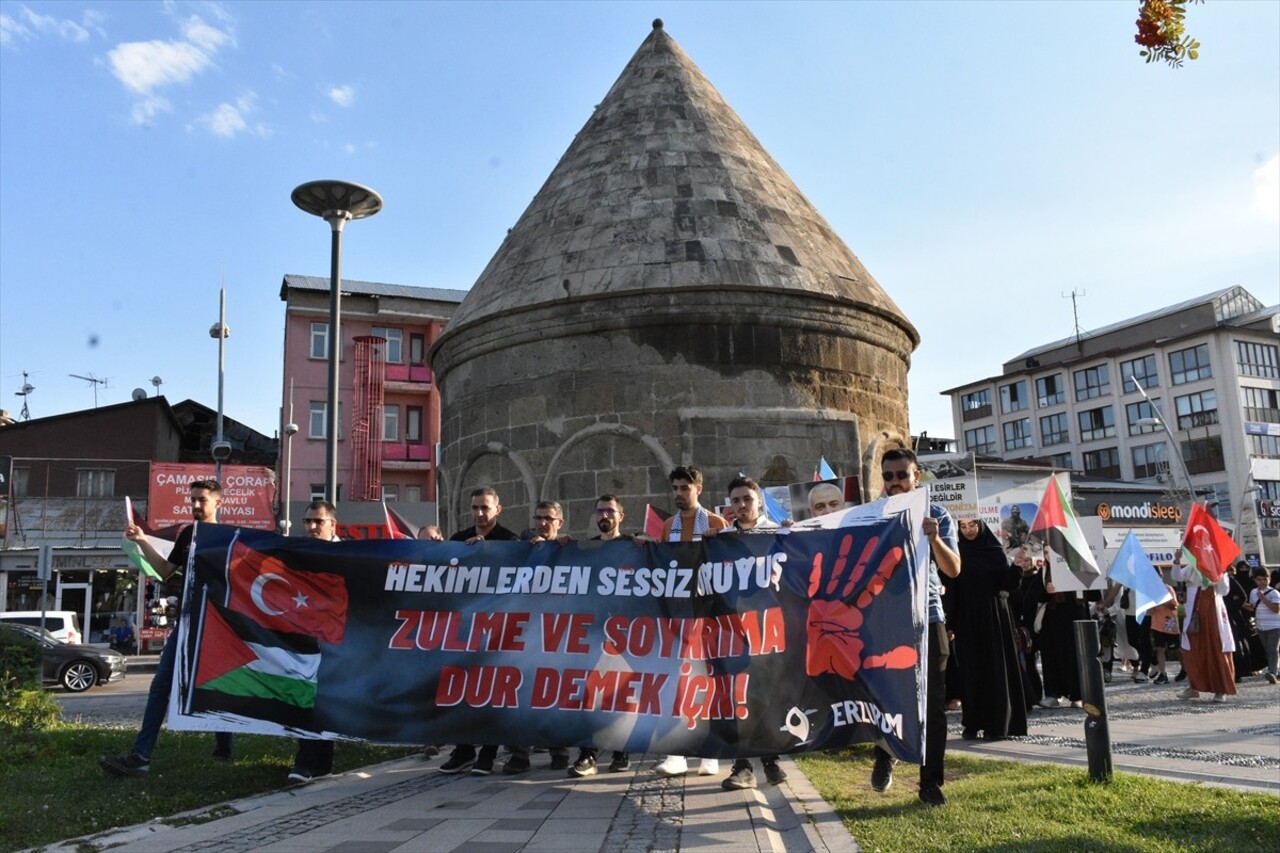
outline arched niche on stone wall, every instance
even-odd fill
[[[880,472],[880,459],[886,451],[896,448],[911,448],[910,439],[897,432],[882,431],[876,434],[865,450],[862,458],[864,470],[867,474],[863,482],[864,498],[868,500],[881,496],[883,490],[883,482]]]
[[[555,478],[559,475],[562,460],[566,453],[576,445],[591,438],[606,436],[620,437],[637,441],[649,451],[661,471],[665,474],[675,467],[673,459],[656,439],[633,427],[616,423],[596,423],[583,428],[564,441],[556,451],[548,466],[541,493],[544,500],[550,495]]]
[[[467,519],[462,518],[463,493],[468,473],[480,459],[492,455],[508,458],[516,468],[525,489],[525,499],[528,507],[532,508],[537,502],[537,484],[533,469],[518,450],[502,442],[490,441],[471,450],[459,470],[451,491],[451,503],[457,512],[454,517],[455,529],[463,529],[470,526]],[[519,528],[523,529],[525,525],[521,524]]]

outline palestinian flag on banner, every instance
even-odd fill
[[[644,524],[642,532],[646,537],[658,541],[662,541],[662,529],[665,521],[672,516],[668,513],[666,513],[646,503],[644,519]]]
[[[270,631],[208,600],[204,610],[195,669],[194,688],[246,699],[266,700],[301,709],[315,708],[320,656],[318,644],[314,638]]]
[[[126,527],[131,524],[140,527],[144,532],[149,543],[162,557],[168,558],[183,525],[175,525],[157,530],[150,529],[145,520],[137,517],[133,510],[131,499],[125,496],[125,505]],[[144,555],[139,544],[123,536],[120,547],[132,564],[151,578],[161,580],[160,576],[152,567]]]
[[[1182,552],[1188,565],[1195,569],[1209,583],[1216,583],[1230,568],[1241,552],[1238,546],[1203,505],[1197,503],[1192,506],[1182,544]]]
[[[1044,540],[1047,547],[1066,561],[1069,569],[1085,587],[1091,586],[1092,580],[1101,574],[1078,521],[1064,495],[1058,480],[1058,475],[1049,476],[1047,487],[1030,530],[1031,534],[1038,535]]]
[[[227,609],[246,617],[265,629],[300,634],[326,643],[337,644],[343,641],[347,616],[348,596],[344,580],[341,575],[290,568],[283,560],[244,545],[238,536],[232,541],[227,567]]]
[[[385,524],[388,534],[388,538],[395,539],[416,539],[416,530],[404,519],[387,505],[384,500],[383,505],[386,519]]]

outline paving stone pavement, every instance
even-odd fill
[[[262,851],[266,853],[407,853],[464,850],[468,853],[514,853],[518,851],[605,851],[609,853],[654,853],[658,851],[859,851],[856,840],[792,761],[782,759],[789,778],[782,786],[730,792],[720,788],[728,767],[716,776],[659,777],[651,771],[659,757],[647,756],[629,772],[576,779],[545,769],[546,755],[537,755],[533,772],[513,777],[438,774],[441,760],[403,759],[168,819],[226,815],[177,827],[161,820],[51,846],[50,851],[120,850],[147,853]],[[1259,678],[1247,678],[1224,704],[1176,699],[1178,685],[1135,685],[1119,677],[1105,692],[1114,770],[1280,794],[1280,689]],[[1028,737],[993,742],[961,740],[959,714],[950,714],[949,752],[1013,760],[1088,766],[1084,740],[1085,711],[1063,708],[1032,712]]]

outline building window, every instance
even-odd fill
[[[1197,487],[1197,491],[1207,506],[1206,507],[1213,516],[1220,521],[1234,521],[1234,512],[1229,491],[1229,484],[1225,482],[1220,482]]]
[[[1036,380],[1038,407],[1042,408],[1065,403],[1065,390],[1061,375],[1055,374],[1050,376],[1040,378]]]
[[[404,489],[404,502],[422,502],[422,486],[407,485]]]
[[[1234,342],[1238,375],[1265,378],[1280,378],[1280,347],[1258,343],[1238,340]]]
[[[995,431],[992,425],[964,431],[966,449],[975,453],[990,455],[996,453]]]
[[[1121,362],[1120,367],[1123,393],[1131,393],[1137,390],[1132,380],[1136,378],[1140,386],[1145,389],[1158,386],[1157,363],[1155,355],[1149,355],[1142,358]]]
[[[990,388],[961,395],[962,420],[967,421],[992,415]]]
[[[1167,454],[1167,444],[1162,443],[1138,446],[1131,449],[1135,479],[1149,479],[1158,478],[1168,465],[1161,461]]]
[[[1169,355],[1171,378],[1171,384],[1179,385],[1198,380],[1212,377],[1208,348],[1208,344],[1202,344],[1198,346],[1174,352]]]
[[[1071,470],[1073,466],[1073,458],[1071,452],[1064,452],[1066,453],[1054,454],[1047,457],[1050,464],[1057,468],[1062,469]]]
[[[325,439],[327,435],[327,401],[310,401],[309,406],[308,431],[308,438],[317,439]],[[338,410],[339,425],[338,430],[338,439],[341,440],[343,435],[342,428],[342,412],[341,403],[339,403]]]
[[[1241,387],[1240,392],[1241,402],[1244,409],[1244,420],[1268,423],[1280,423],[1280,391],[1273,389],[1246,387]]]
[[[1145,400],[1125,405],[1126,421],[1129,436],[1153,433],[1162,428],[1157,424],[1138,424],[1140,420],[1157,418],[1159,414],[1159,397],[1149,402]]]
[[[422,334],[411,334],[409,347],[410,363],[414,365],[421,365],[425,364],[425,336]]]
[[[399,499],[399,486],[392,484],[383,484],[381,492],[383,502],[397,502]]]
[[[1028,398],[1025,379],[1000,387],[1001,414],[1009,414],[1028,409]]]
[[[1110,393],[1109,367],[1106,363],[1094,367],[1082,369],[1074,372],[1075,399],[1078,401],[1097,398]]]
[[[1280,500],[1280,480],[1254,480],[1255,484],[1259,490],[1255,497],[1258,500],[1268,500],[1273,501]]]
[[[391,364],[398,364],[403,363],[403,333],[401,329],[384,327],[373,327],[371,331],[373,336],[385,338],[385,362]]]
[[[1115,436],[1113,406],[1105,406],[1097,408],[1078,412],[1078,421],[1080,432],[1080,438],[1081,442],[1098,440]]]
[[[320,322],[311,322],[310,327],[310,359],[326,359],[328,355],[328,323]]]
[[[423,442],[423,408],[419,406],[408,406],[406,409],[406,426],[405,433],[407,442],[417,444]]]
[[[399,406],[394,404],[385,404],[383,408],[382,431],[382,441],[394,443],[399,441],[399,432],[400,410]]]
[[[29,493],[29,478],[30,470],[24,467],[20,469],[16,467],[12,469],[12,477],[10,485],[10,497],[26,497]]]
[[[1280,436],[1266,435],[1255,435],[1251,434],[1246,436],[1248,440],[1250,455],[1259,457],[1272,458],[1280,458]],[[15,472],[15,484],[16,482],[16,470]]]
[[[1010,451],[1032,446],[1033,442],[1030,417],[1017,420],[1002,424],[1005,451]]]
[[[1175,398],[1175,409],[1177,416],[1177,427],[1180,431],[1218,423],[1218,411],[1216,403],[1216,391],[1209,390]]]
[[[1064,412],[1040,418],[1041,445],[1046,446],[1069,443],[1070,439],[1067,414]]]
[[[115,469],[77,469],[77,497],[112,497],[115,493]]]
[[[1221,436],[1210,436],[1181,442],[1182,455],[1189,473],[1194,474],[1225,470],[1222,448]]]
[[[1117,479],[1121,477],[1118,449],[1113,447],[1083,452],[1083,465],[1085,473],[1094,476]]]

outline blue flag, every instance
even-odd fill
[[[1168,600],[1170,596],[1165,584],[1138,541],[1135,535],[1130,531],[1107,571],[1107,576],[1112,580],[1132,590],[1136,597],[1134,609],[1136,621],[1141,622],[1149,609]]]
[[[818,476],[814,479],[823,480],[837,479],[838,476],[825,459],[825,456],[821,456],[818,471]]]
[[[780,503],[766,491],[761,490],[765,505],[764,508],[766,516],[775,523],[780,524],[787,519],[789,515]]]

